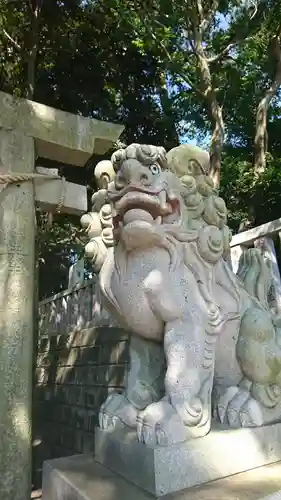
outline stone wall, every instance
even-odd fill
[[[127,359],[127,336],[124,331],[113,326],[108,326],[109,319],[100,308],[95,292],[95,282],[91,281],[85,286],[61,293],[40,303],[39,312],[39,326],[36,361],[33,408],[34,483],[39,482],[42,464],[45,459],[86,452],[92,452],[94,448],[94,430],[97,423],[97,416],[100,405],[105,399],[109,391],[122,387]]]

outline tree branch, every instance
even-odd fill
[[[200,89],[196,87],[196,86],[188,76],[188,75],[182,72],[177,69],[171,55],[162,40],[159,41],[161,49],[164,51],[167,58],[170,64],[174,69],[177,74],[199,95],[203,98],[203,94]]]
[[[205,98],[204,94],[192,81],[188,76],[188,75],[178,70],[174,61],[170,53],[162,39],[158,38],[153,31],[150,25],[142,18],[143,24],[149,32],[152,39],[160,46],[164,53],[171,66],[177,75],[201,98]],[[162,27],[166,27],[159,21],[154,21],[154,22]],[[145,11],[146,15],[151,22],[150,14],[148,11]],[[140,18],[142,13],[139,12]]]
[[[239,42],[232,42],[222,49],[220,53],[212,57],[209,57],[207,60],[209,64],[212,64],[217,62],[221,60],[224,56],[228,55],[229,51],[236,46]]]
[[[281,85],[281,24],[277,33],[272,40],[270,49],[275,59],[275,75],[271,85],[265,92],[264,96],[259,103],[256,114],[256,128],[254,142],[254,169],[256,176],[263,172],[266,166],[266,156],[268,144],[267,127],[267,116],[269,107],[271,102]]]
[[[214,56],[207,59],[208,61],[208,63],[212,64],[217,62],[221,60],[224,56],[227,56],[230,50],[240,44],[244,42],[246,42],[252,39],[252,37],[247,37],[245,38],[237,39],[235,40],[234,38],[222,49],[220,53]]]
[[[29,52],[29,56],[27,62],[27,83],[25,95],[26,99],[33,99],[35,90],[36,78],[36,62],[38,47],[39,33],[40,15],[41,17],[42,0],[36,0],[33,5],[31,0],[28,0],[29,5],[30,9],[30,31]]]
[[[255,33],[257,28],[257,24],[250,23],[246,33],[244,29],[244,34],[239,36],[238,34],[234,34],[229,40],[226,46],[222,49],[220,53],[212,57],[208,58],[208,63],[212,64],[217,62],[223,57],[227,55],[231,49],[240,44],[249,41],[253,39],[253,31],[255,35]],[[266,2],[262,3],[255,9],[254,14],[250,17],[250,21],[252,21],[254,17],[258,15],[262,18],[263,15],[266,10]],[[269,19],[270,22],[271,15]]]
[[[21,46],[11,37],[5,29],[2,29],[2,31],[4,35],[17,50],[21,50]]]
[[[197,14],[199,23],[199,28],[203,28],[204,16],[203,8],[201,0],[196,0]]]
[[[196,4],[199,24],[198,22],[198,28],[202,36],[204,32],[205,32],[209,25],[214,15],[217,10],[219,2],[216,0],[213,1],[212,6],[210,6],[207,13],[204,13],[204,9],[201,0],[196,0]]]
[[[33,9],[32,5],[31,0],[27,0],[28,6],[31,12],[32,11],[33,13]]]

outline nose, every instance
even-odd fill
[[[145,186],[151,185],[152,181],[152,175],[148,167],[145,166],[134,160],[124,162],[116,176],[115,183],[117,189],[121,189],[127,185],[131,184],[139,184]]]

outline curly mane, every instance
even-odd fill
[[[154,163],[158,163],[164,171],[167,167],[167,160],[165,148],[152,145],[145,145],[134,143],[124,149],[120,149],[114,152],[111,158],[111,161],[116,172],[125,160],[132,159],[136,159],[141,163],[148,166]]]
[[[212,180],[208,174],[209,168],[209,154],[200,148],[190,145],[181,145],[174,148],[167,153],[167,157],[168,169],[174,173],[181,181],[183,188],[182,194],[187,211],[188,219],[188,230],[199,230],[211,226],[218,228],[221,238],[221,242],[223,246],[223,255],[226,259],[230,250],[231,232],[227,225],[227,209],[224,200],[219,197]],[[218,230],[216,234],[218,237]]]

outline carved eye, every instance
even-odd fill
[[[157,175],[161,173],[161,168],[160,166],[156,164],[151,164],[149,168],[151,172],[153,175]]]

